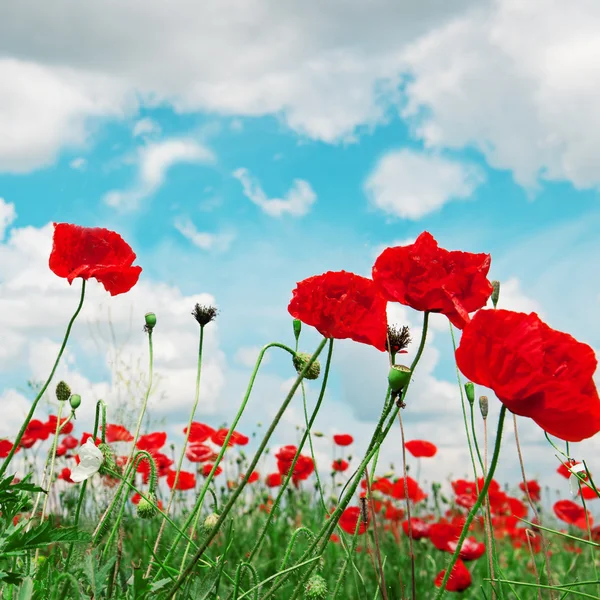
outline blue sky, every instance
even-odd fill
[[[0,77],[9,84],[0,105],[0,223],[5,225],[0,276],[3,327],[8,334],[0,380],[10,415],[4,435],[18,422],[29,400],[13,390],[31,376],[41,378],[77,299],[79,287],[45,274],[53,220],[115,229],[131,244],[143,269],[137,292],[113,300],[93,282],[80,330],[74,333],[72,362],[63,371],[93,396],[111,395],[111,371],[105,354],[86,339],[85,319],[105,319],[109,304],[116,313],[118,335],[125,338],[130,309],[134,310],[133,332],[127,348],[145,367],[147,351],[141,327],[144,311],[153,310],[158,314],[156,371],[169,381],[164,390],[180,397],[169,409],[155,405],[156,419],[166,419],[174,436],[187,417],[195,364],[195,330],[189,313],[197,300],[215,301],[221,312],[211,334],[200,418],[216,425],[231,416],[246,382],[257,347],[274,340],[293,342],[287,304],[296,281],[325,271],[345,269],[368,276],[379,251],[430,230],[443,248],[492,253],[490,277],[502,281],[501,307],[538,312],[551,324],[600,349],[600,327],[596,319],[600,290],[595,268],[600,252],[599,176],[595,164],[599,113],[595,101],[600,84],[591,58],[573,40],[598,48],[589,22],[600,21],[599,8],[565,7],[557,3],[517,10],[512,2],[457,3],[442,10],[432,0],[417,7],[381,0],[378,12],[355,2],[347,13],[321,12],[313,1],[297,12],[264,0],[252,8],[233,2],[220,3],[209,13],[186,1],[168,17],[153,1],[142,16],[129,1],[106,11],[95,1],[84,7],[65,0],[60,3],[78,26],[70,29],[44,8],[35,18],[46,18],[45,34],[35,37],[35,19],[16,5],[0,28]],[[465,464],[464,444],[449,422],[461,419],[447,324],[437,319],[422,381],[415,391],[415,412],[406,414],[410,437],[438,439],[450,464]],[[363,445],[378,414],[371,394],[382,394],[385,357],[372,349],[344,342],[338,344],[329,403],[319,426],[328,434],[348,428]],[[285,359],[273,356],[258,387],[263,401],[242,423],[247,428],[271,415],[292,373]],[[522,419],[533,471],[550,483],[557,462],[538,429]],[[274,442],[288,441],[302,417],[293,409]],[[400,317],[414,326],[413,337],[417,341],[420,314],[398,308]],[[507,457],[501,474],[516,481],[516,463]],[[597,439],[581,444],[582,457],[600,449]],[[448,463],[440,459],[428,476],[445,476]],[[307,330],[305,351],[317,346],[318,336]],[[390,444],[385,458],[397,462],[397,451]],[[537,50],[522,56],[533,35]],[[47,312],[47,320],[30,316],[35,309]]]

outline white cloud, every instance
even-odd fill
[[[3,198],[0,197],[0,241],[3,240],[7,229],[13,222],[17,216],[14,204],[6,202]]]
[[[412,119],[416,131],[428,147],[477,147],[495,168],[512,170],[518,183],[534,188],[539,178],[571,181],[578,188],[599,186],[600,182],[595,150],[600,144],[600,106],[596,100],[600,84],[600,40],[596,34],[600,25],[600,5],[592,0],[566,4],[557,0],[524,4],[516,0],[500,0],[459,18],[416,41],[403,55],[413,77],[407,87],[408,103],[402,114]]]
[[[544,314],[541,306],[538,301],[525,295],[521,289],[520,282],[517,278],[513,277],[505,281],[501,281],[498,308],[520,312],[528,313],[535,312],[544,320]],[[493,308],[493,304],[490,297],[485,308]]]
[[[204,250],[214,250],[220,252],[227,250],[236,236],[233,232],[223,232],[216,234],[205,232],[199,232],[189,218],[179,218],[174,223],[175,228],[185,237],[191,241],[196,246]]]
[[[126,211],[135,210],[141,200],[157,191],[163,184],[167,172],[174,164],[183,163],[210,164],[215,161],[214,153],[194,140],[181,138],[172,138],[161,142],[151,143],[141,147],[138,152],[138,181],[131,189],[123,191],[111,190],[105,195],[104,200],[107,205]]]
[[[402,149],[385,154],[378,162],[364,184],[364,188],[372,205],[388,214],[406,219],[417,220],[440,209],[444,204],[454,199],[468,199],[475,189],[483,180],[483,175],[480,169],[472,165],[429,154],[406,149]]]
[[[146,117],[137,121],[134,125],[132,132],[133,137],[144,136],[150,136],[153,134],[157,134],[161,132],[160,125],[150,118]]]
[[[255,365],[262,348],[258,346],[246,346],[238,348],[234,356],[235,360],[242,365],[249,368],[253,368]],[[269,363],[270,359],[270,355],[267,351],[262,358],[261,365],[265,365]]]
[[[300,179],[294,179],[292,186],[285,195],[283,199],[278,198],[270,199],[267,197],[258,180],[251,175],[246,168],[239,168],[233,172],[233,176],[241,182],[243,189],[244,195],[261,208],[261,210],[270,216],[279,217],[286,213],[298,217],[306,215],[316,200],[317,196],[308,182]]]
[[[87,161],[85,158],[81,157],[77,157],[70,162],[69,165],[72,169],[79,170],[83,170],[85,169],[87,165]]]

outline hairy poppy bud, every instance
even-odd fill
[[[388,380],[390,387],[393,392],[398,392],[402,390],[406,385],[409,382],[412,371],[409,367],[402,365],[393,365],[390,370],[388,376]]]
[[[152,494],[148,495],[149,500],[151,500],[153,504],[151,504],[147,499],[141,498],[137,506],[136,510],[137,516],[143,519],[149,519],[154,517],[157,513],[156,507],[152,505],[156,503],[156,497]]]
[[[206,517],[203,524],[203,529],[205,533],[208,533],[213,530],[217,523],[219,519],[219,515],[216,514],[216,513],[212,513]]]
[[[107,471],[119,472],[119,468],[116,462],[113,451],[109,445],[105,443],[98,444],[98,448],[101,452],[104,458],[103,462],[99,470],[100,474],[111,474]]]
[[[297,342],[298,340],[301,332],[301,328],[302,322],[298,319],[294,319],[293,322],[293,327],[294,335]]]
[[[64,402],[68,400],[71,395],[71,390],[67,383],[61,380],[56,387],[56,397],[60,402]]]
[[[491,296],[492,301],[494,308],[495,309],[496,309],[499,298],[500,288],[500,282],[497,280],[495,280],[491,282],[493,289]]]
[[[311,354],[299,352],[294,355],[293,359],[293,363],[296,370],[299,375],[304,368],[306,364],[311,360]],[[316,359],[310,367],[306,372],[304,376],[305,379],[314,380],[318,378],[320,374],[320,363]]]
[[[480,396],[479,401],[480,409],[482,416],[484,420],[487,418],[488,414],[488,400],[487,396]]]
[[[468,402],[472,405],[474,404],[474,386],[473,382],[468,381],[470,382],[465,383],[464,386]]]
[[[144,328],[146,332],[150,332],[155,327],[157,320],[155,313],[150,312],[145,314],[145,326]]]
[[[77,409],[81,404],[81,396],[77,394],[72,394],[69,399],[70,405],[73,410]]]
[[[321,600],[326,598],[327,594],[327,584],[325,580],[321,575],[316,574],[311,576],[306,585],[304,598],[314,600]]]

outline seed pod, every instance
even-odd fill
[[[488,414],[488,400],[487,396],[480,396],[479,400],[479,404],[481,413],[484,420],[487,418]]]
[[[67,383],[61,380],[56,387],[56,396],[59,401],[64,402],[68,400],[71,395],[71,390]]]

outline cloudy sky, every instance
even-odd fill
[[[116,229],[132,246],[144,271],[132,292],[112,298],[93,280],[59,372],[84,399],[78,426],[85,427],[96,398],[103,397],[111,407],[139,402],[148,362],[147,338],[142,329],[144,312],[155,311],[155,374],[160,383],[151,404],[153,419],[178,436],[193,401],[198,327],[189,314],[196,302],[215,302],[221,314],[208,328],[199,418],[215,426],[231,419],[241,399],[259,347],[271,341],[294,342],[287,306],[296,281],[324,271],[346,269],[366,276],[382,248],[413,240],[426,229],[446,248],[492,253],[491,277],[503,283],[500,307],[538,312],[550,325],[600,349],[598,257],[600,253],[597,149],[600,145],[600,4],[591,0],[560,2],[402,0],[338,1],[213,0],[139,3],[61,0],[48,4],[26,0],[5,5],[0,23],[0,203],[1,435],[14,435],[32,398],[24,382],[47,377],[79,295],[79,280],[71,287],[48,270],[53,221]],[[434,440],[441,452],[421,470],[425,479],[465,476],[469,470],[448,322],[437,316],[404,415],[408,437]],[[387,357],[373,348],[341,341],[335,349],[332,382],[315,429],[355,434],[354,456],[360,455],[378,417],[386,387]],[[271,351],[239,428],[249,434],[272,417],[295,375],[287,356]],[[527,471],[568,496],[566,483],[554,474],[558,461],[535,424],[520,418]],[[509,422],[498,480],[518,483],[517,458]],[[275,436],[274,443],[294,442],[303,419],[299,396]],[[400,464],[399,431],[394,429],[381,457],[382,469]],[[422,315],[398,306],[389,308],[394,321],[411,326],[417,341]],[[600,446],[600,438],[574,446],[574,456],[592,461]],[[305,327],[301,348],[312,352],[320,338]],[[328,463],[331,444],[325,438],[317,442],[318,456]],[[492,401],[490,424],[499,410]],[[310,383],[311,400],[319,388]]]

